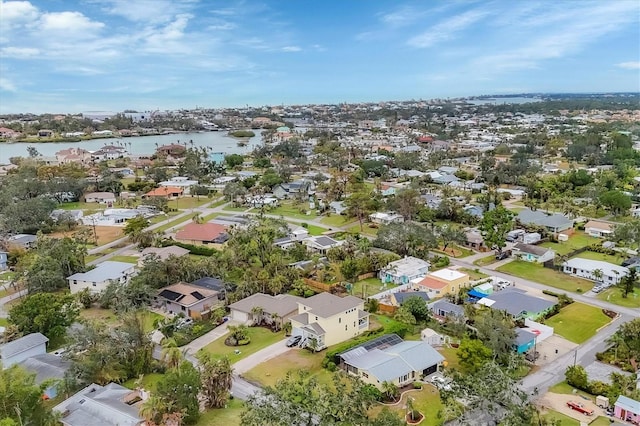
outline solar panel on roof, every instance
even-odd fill
[[[354,347],[338,355],[340,357],[349,353],[355,350],[358,354],[360,347],[366,351],[370,351],[374,349],[382,349],[402,343],[404,341],[396,334],[387,334],[382,336],[364,343],[360,345]]]
[[[196,299],[201,300],[205,298],[202,294],[197,291],[193,291],[195,292],[191,292],[191,295],[195,297]]]
[[[183,297],[183,295],[179,293],[166,289],[165,289],[158,295],[172,301],[176,301]]]

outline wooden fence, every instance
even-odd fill
[[[328,284],[324,283],[308,278],[303,278],[303,280],[307,286],[308,286],[312,289],[322,292],[330,292],[332,288],[335,284]]]
[[[379,304],[378,308],[379,312],[394,314],[398,308],[395,306],[379,303]]]

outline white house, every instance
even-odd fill
[[[195,185],[198,185],[199,182],[196,180],[189,180],[187,177],[179,176],[178,177],[174,177],[167,181],[159,182],[158,186],[165,187],[175,187],[183,189],[185,195],[190,193],[190,188]]]
[[[85,197],[85,202],[90,203],[99,203],[103,204],[110,203],[116,203],[116,197],[114,193],[108,192],[93,192],[85,194],[84,199]]]
[[[606,283],[617,284],[629,271],[629,269],[625,267],[612,264],[608,262],[578,258],[572,258],[563,263],[563,272],[575,276],[594,281],[599,281]],[[593,273],[600,270],[601,278],[596,277],[597,273]]]
[[[87,272],[74,274],[68,277],[69,284],[71,293],[73,294],[87,288],[93,293],[98,293],[104,290],[110,282],[115,281],[124,284],[128,283],[131,277],[135,275],[136,271],[136,266],[130,263],[110,261],[106,261],[97,265],[96,268]]]
[[[522,243],[516,243],[512,249],[513,256],[525,261],[537,263],[543,263],[547,261],[552,260],[555,256],[554,250],[540,246]]]
[[[391,212],[376,212],[369,215],[369,220],[373,223],[379,224],[386,225],[393,223],[400,223],[404,222],[404,216]]]
[[[49,340],[47,337],[40,333],[32,333],[7,343],[0,345],[0,361],[2,364],[3,369],[9,368],[13,365],[21,362],[31,357],[47,353],[46,352],[46,345]]]
[[[342,240],[336,240],[330,237],[321,235],[322,236],[313,236],[305,238],[302,241],[306,246],[309,251],[325,254],[329,249],[341,246],[345,242]]]
[[[391,282],[395,284],[407,284],[416,278],[424,277],[429,271],[430,263],[426,261],[413,257],[409,256],[390,263],[379,272],[379,277],[383,283],[387,283]]]
[[[593,237],[600,238],[607,238],[613,234],[613,226],[611,223],[593,220],[589,220],[585,225],[585,233]]]

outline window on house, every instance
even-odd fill
[[[183,305],[181,308],[182,311],[185,311],[186,309]]]
[[[339,323],[341,323],[341,318],[339,318]]]
[[[77,280],[73,280],[73,284],[75,285],[79,284],[77,282]]]
[[[348,325],[345,325],[345,331],[349,330],[348,329]]]

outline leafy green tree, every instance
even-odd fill
[[[183,361],[178,368],[169,370],[160,380],[157,384],[156,391],[156,396],[165,403],[165,408],[166,412],[161,414],[171,414],[177,412],[184,412],[184,418],[183,419],[186,424],[194,424],[198,419],[200,414],[199,409],[198,395],[202,386],[200,374],[198,370],[188,361]]]
[[[401,306],[396,312],[394,316],[394,319],[404,324],[409,325],[413,325],[417,322],[415,317],[412,313],[407,307],[403,306]]]
[[[402,215],[405,221],[408,221],[413,219],[421,208],[420,197],[420,193],[416,190],[412,188],[408,188],[397,192],[392,200],[392,206],[398,214]]]
[[[27,296],[22,302],[11,309],[9,313],[9,323],[13,324],[24,334],[40,332],[51,339],[58,338],[64,335],[67,327],[71,325],[79,315],[79,309],[76,301],[73,295],[56,293],[35,293]]]
[[[413,296],[408,298],[402,303],[402,307],[409,311],[417,321],[427,321],[430,317],[430,312],[426,304],[425,300],[417,296]]]
[[[474,325],[477,331],[478,338],[489,348],[501,364],[505,364],[509,359],[509,355],[512,354],[516,336],[513,321],[505,312],[489,309],[476,316]]]
[[[617,285],[621,291],[622,297],[625,298],[637,288],[639,284],[639,282],[636,268],[630,268],[628,273],[621,279]]]
[[[485,213],[480,223],[479,228],[483,236],[486,245],[493,248],[494,246],[500,253],[506,244],[506,236],[512,227],[512,222],[514,215],[512,212],[500,205],[494,209]]]
[[[123,230],[124,234],[129,237],[132,242],[138,243],[140,237],[143,233],[144,229],[148,227],[150,223],[144,216],[137,216],[137,217],[130,219],[126,224]]]
[[[609,190],[600,195],[599,199],[603,206],[607,207],[614,215],[618,215],[628,211],[630,208],[632,203],[630,197],[617,190]]]
[[[8,426],[18,425],[25,426],[30,425],[37,426],[54,426],[58,424],[58,420],[49,407],[45,406],[42,396],[49,385],[47,381],[37,386],[35,382],[35,374],[29,373],[17,364],[5,369],[0,367],[0,408],[0,424]]]
[[[632,220],[616,225],[614,229],[613,239],[618,242],[622,242],[631,248],[640,248],[640,219],[632,219]]]
[[[414,256],[420,258],[428,258],[430,249],[437,247],[437,240],[433,232],[422,225],[411,222],[395,223],[381,226],[373,245],[377,247],[389,250],[401,256]]]
[[[270,190],[275,186],[283,182],[282,177],[277,173],[275,169],[270,168],[264,171],[261,181],[261,185],[266,188]]]
[[[359,272],[358,268],[358,264],[356,260],[352,259],[345,259],[340,266],[340,270],[342,274],[347,281],[352,281],[357,277]]]
[[[588,378],[585,368],[579,365],[568,366],[565,372],[565,377],[568,384],[579,389],[584,390],[588,390]]]
[[[464,337],[461,342],[457,354],[461,366],[468,372],[472,373],[477,371],[487,362],[492,359],[492,351],[482,343],[481,340]]]
[[[446,252],[447,247],[451,244],[464,244],[466,241],[466,235],[464,231],[459,227],[448,225],[439,228],[438,232],[440,241],[443,248],[442,250]]]
[[[242,165],[244,161],[244,157],[242,155],[238,154],[232,154],[225,156],[225,162],[229,167],[234,168]]]
[[[205,407],[210,408],[223,408],[229,399],[232,382],[232,378],[233,369],[227,357],[220,359],[214,359],[211,353],[204,352],[199,352],[198,357],[200,368],[202,384],[202,391],[205,401]]]
[[[373,192],[363,187],[361,190],[353,193],[345,199],[345,205],[347,208],[346,213],[348,217],[357,218],[359,222],[361,231],[362,231],[364,222],[368,217],[376,208],[379,203],[377,198]]]

